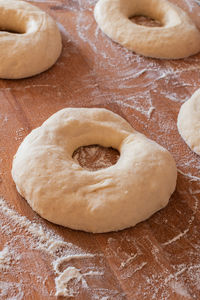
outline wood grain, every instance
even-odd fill
[[[70,248],[71,253],[77,249],[78,253],[89,253],[92,257],[73,258],[60,265],[61,273],[68,267],[74,267],[79,271],[87,284],[87,288],[82,280],[69,282],[67,286],[74,292],[72,297],[58,297],[62,299],[111,299],[115,300],[130,299],[200,299],[200,241],[199,237],[200,219],[199,205],[200,197],[200,158],[190,150],[178,134],[176,124],[177,114],[182,103],[188,99],[199,86],[200,80],[200,54],[183,60],[160,60],[147,58],[134,54],[108,39],[97,27],[93,15],[95,1],[43,0],[39,1],[29,1],[46,11],[57,21],[62,34],[63,44],[62,54],[55,66],[46,72],[34,77],[22,80],[0,80],[0,195],[18,216],[24,216],[34,224],[55,235],[55,239],[62,238],[66,248],[59,253]],[[173,154],[179,170],[176,190],[171,198],[168,206],[147,220],[130,229],[106,234],[91,234],[75,231],[52,224],[42,219],[32,211],[27,203],[17,192],[10,173],[13,156],[25,136],[34,128],[41,125],[49,116],[65,107],[104,107],[122,116],[136,129],[165,147]],[[0,214],[1,235],[0,240],[0,251],[8,245],[12,255],[8,268],[0,269],[0,299],[56,299],[55,292],[55,273],[52,266],[52,256],[37,247],[37,240],[26,227],[21,226],[10,217],[6,214],[5,209],[1,209]],[[200,7],[192,0],[172,1],[187,11],[200,29]]]

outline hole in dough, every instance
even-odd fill
[[[160,21],[147,16],[139,15],[135,15],[137,16],[133,16],[129,18],[129,20],[138,25],[140,25],[150,27],[162,27],[163,25]]]
[[[93,171],[94,171],[112,166],[112,165],[116,164],[120,156],[120,154],[118,150],[111,147],[105,147],[98,145],[90,145],[86,146],[82,146],[76,149],[73,153],[72,158],[82,167],[88,170]]]
[[[0,28],[0,32],[5,32],[13,34],[23,34],[26,32],[22,30],[16,30],[2,27]]]

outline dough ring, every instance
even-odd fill
[[[35,75],[44,71],[51,67],[57,60],[61,52],[62,46],[60,33],[54,20],[44,12],[38,8],[26,2],[19,0],[0,0],[0,28],[4,31],[0,31],[0,78],[11,79],[16,79],[23,78]]]
[[[96,21],[103,32],[113,40],[118,43],[135,52],[149,57],[171,59],[177,59],[186,57],[198,53],[200,50],[200,33],[191,20],[184,11],[166,0],[100,0],[95,7],[94,14]],[[164,26],[160,27],[150,27],[138,25],[131,22],[129,18],[138,15],[142,15],[147,16],[159,21]]]
[[[192,96],[191,98],[182,105],[178,116],[177,126],[180,134],[189,147],[196,153],[200,155],[200,89],[198,89]]]
[[[97,108],[66,108],[56,113],[44,122],[42,126],[34,130],[24,139],[17,152],[13,161],[12,175],[19,193],[26,199],[32,208],[44,218],[54,223],[75,229],[91,232],[105,232],[118,230],[133,226],[149,217],[158,210],[166,206],[171,195],[175,188],[177,174],[174,160],[169,152],[133,129],[124,119],[108,110]],[[95,144],[117,149],[120,153],[119,161],[110,167],[92,172],[82,168],[72,157],[75,150],[81,146]]]

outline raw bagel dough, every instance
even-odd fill
[[[191,20],[184,11],[166,0],[100,0],[95,7],[94,14],[96,21],[103,32],[115,41],[131,50],[148,57],[171,59],[183,58],[198,53],[200,50],[200,33]],[[150,27],[138,25],[131,22],[129,18],[138,15],[142,15],[150,17],[161,22],[162,27]]]
[[[66,108],[56,113],[44,122],[42,126],[34,130],[24,139],[15,156],[12,169],[12,175],[19,192],[28,202],[33,209],[43,217],[51,222],[72,228],[92,232],[105,232],[117,230],[132,226],[139,222],[144,220],[160,209],[167,205],[169,199],[175,188],[177,173],[174,160],[169,152],[133,129],[124,119],[108,110],[97,108]],[[92,172],[84,169],[74,161],[72,157],[73,153],[79,146],[96,144],[117,149],[120,153],[120,157],[117,163],[110,167]]]
[[[180,134],[189,147],[196,153],[200,155],[200,89],[198,89],[192,96],[191,98],[182,105],[178,116],[177,126]]]
[[[16,79],[23,78],[35,75],[44,71],[51,67],[55,63],[61,52],[62,46],[60,33],[54,20],[44,12],[38,8],[26,2],[19,0],[0,0],[0,29],[6,31],[0,31],[0,78],[11,79]],[[10,32],[18,32],[17,34]]]

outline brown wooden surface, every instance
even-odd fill
[[[200,85],[200,54],[183,60],[161,60],[145,58],[126,50],[110,40],[98,29],[93,16],[94,0],[43,0],[31,2],[45,10],[58,22],[63,37],[63,52],[56,65],[43,74],[25,80],[0,80],[0,194],[14,211],[39,225],[47,231],[51,230],[65,241],[65,245],[70,245],[71,253],[79,246],[79,253],[89,253],[95,256],[72,259],[61,267],[71,266],[78,269],[87,283],[87,287],[83,286],[83,281],[78,282],[70,281],[68,287],[74,291],[72,299],[149,299],[200,299],[200,212],[199,208],[200,194],[200,157],[191,152],[178,133],[176,125],[177,114],[182,103],[187,100]],[[94,235],[71,230],[54,225],[42,219],[33,212],[26,202],[17,192],[10,173],[13,156],[25,136],[34,128],[38,126],[52,114],[65,107],[104,107],[122,116],[136,129],[165,147],[174,155],[179,171],[176,191],[171,198],[168,206],[146,221],[134,227],[120,232]],[[52,267],[52,258],[47,252],[38,250],[29,231],[11,218],[6,215],[1,206],[0,217],[1,234],[0,239],[0,251],[7,246],[12,250],[12,257],[8,268],[0,270],[0,299],[55,299],[55,274]],[[200,29],[200,7],[192,0],[180,0],[174,2],[187,11]]]

